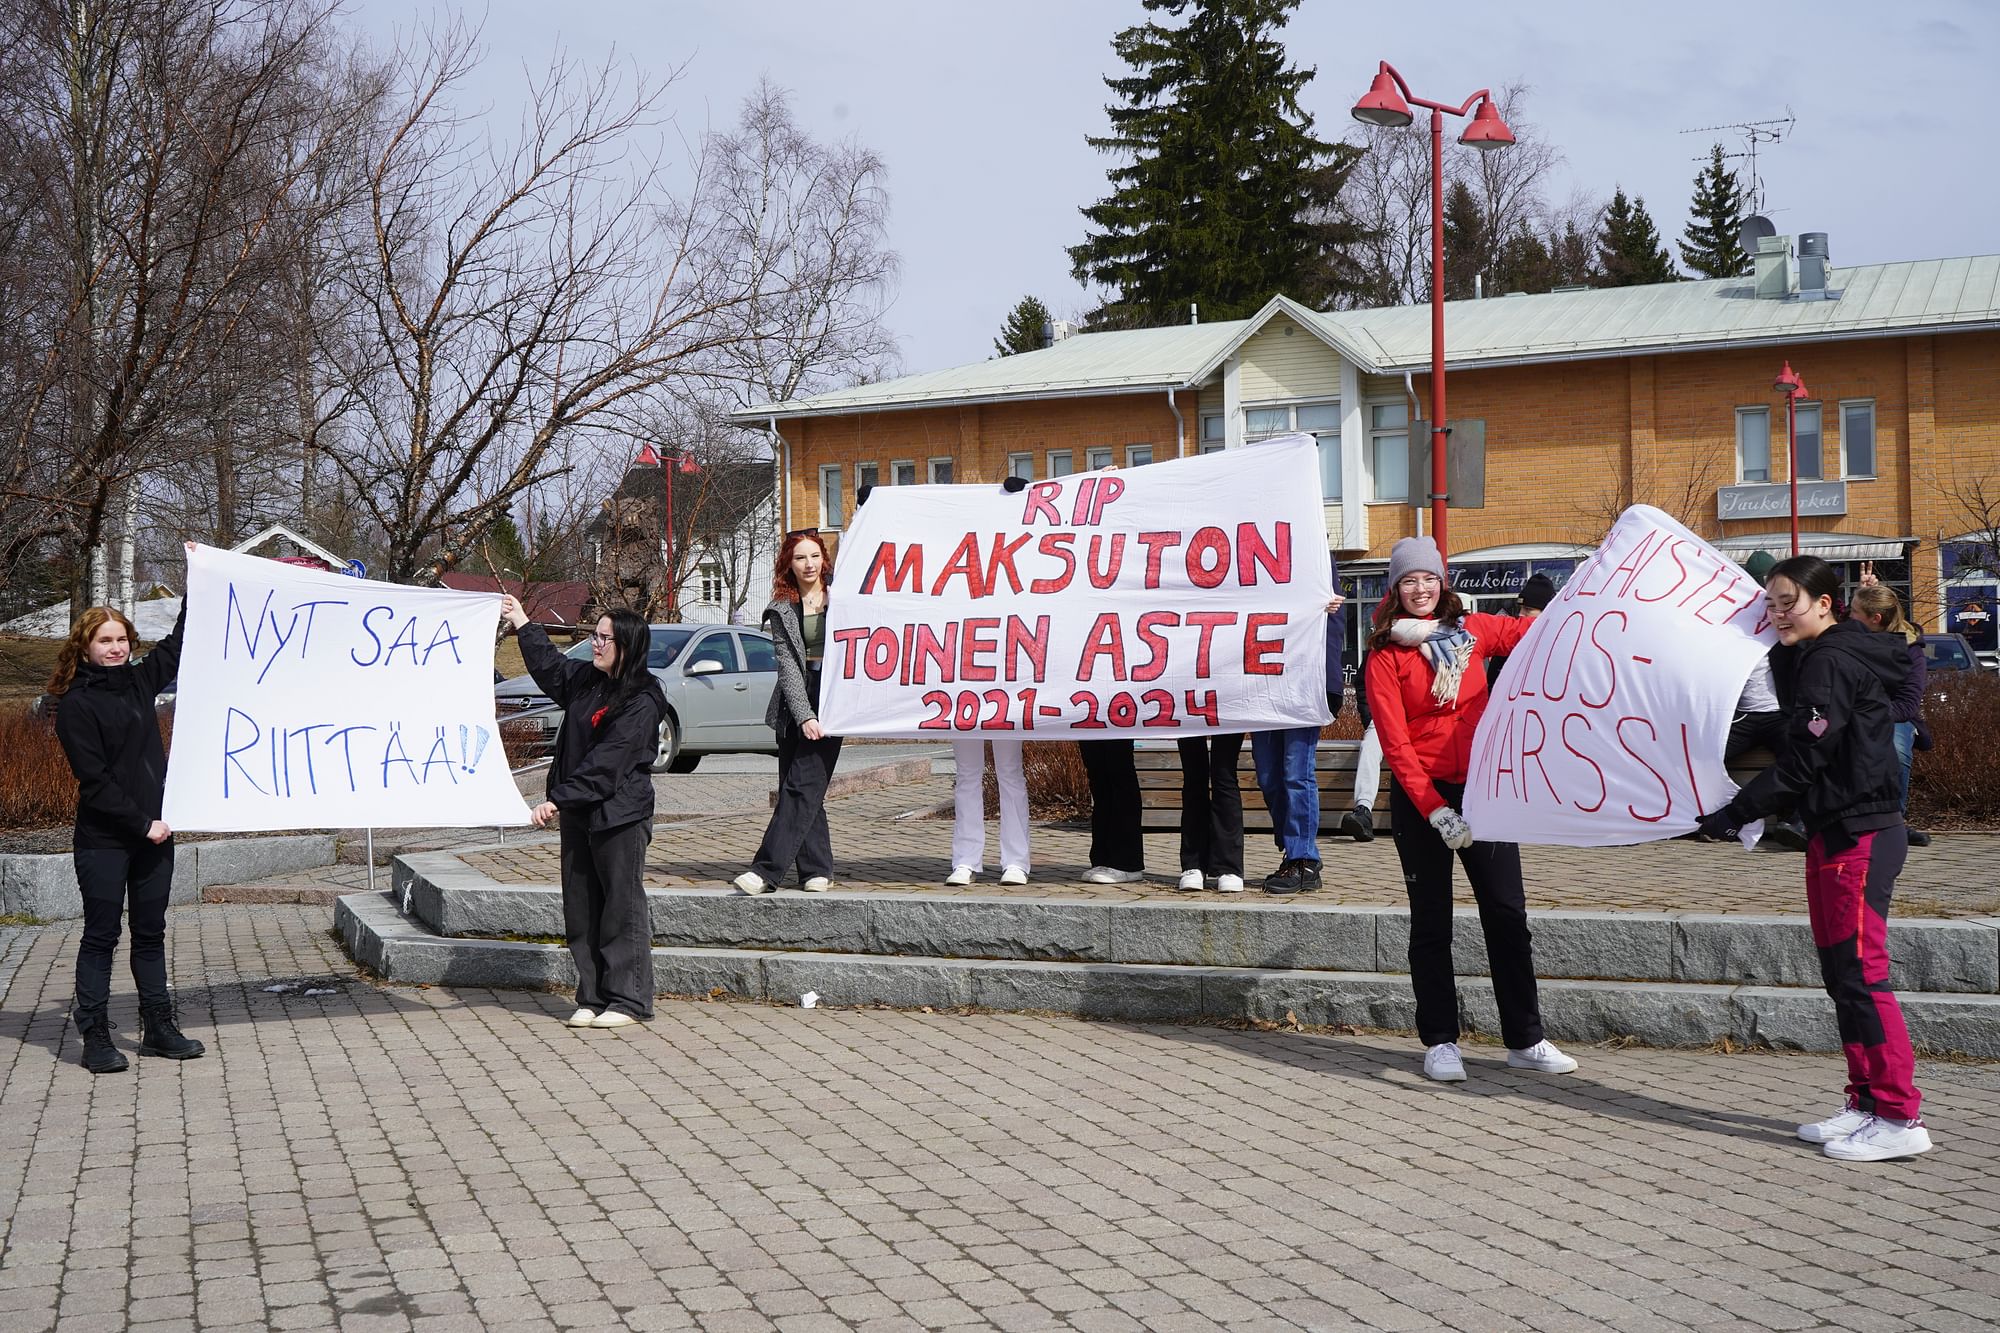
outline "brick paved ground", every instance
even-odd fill
[[[1472,1050],[1472,1080],[1453,1089],[1422,1083],[1406,1041],[1042,1019],[665,1002],[652,1026],[616,1034],[565,1030],[559,996],[478,990],[378,989],[353,979],[317,908],[201,905],[173,910],[169,935],[187,1023],[211,1055],[92,1079],[64,1019],[76,930],[34,927],[0,943],[0,958],[25,942],[0,1012],[0,1325],[8,1329],[546,1329],[555,1327],[731,1330],[1372,1328],[1401,1330],[1992,1329],[2000,1312],[2000,1066],[1921,1066],[1940,1151],[1911,1163],[1839,1167],[1788,1137],[1794,1117],[1827,1108],[1839,1065],[1828,1057],[1590,1050],[1580,1076],[1546,1080],[1508,1073],[1487,1048]],[[327,977],[324,997],[264,986]]]
[[[1523,848],[1523,864],[1531,908],[1798,914],[1804,911],[1802,856],[1748,852],[1736,846],[1667,842],[1613,849]],[[952,893],[939,883],[949,868],[950,819],[912,816],[950,802],[950,780],[935,779],[845,797],[829,804],[839,886],[893,892]],[[1991,869],[2000,850],[2000,835],[1940,835],[1929,849],[1914,849],[1895,902],[1898,914],[1932,916],[1990,915],[2000,912],[2000,888]],[[978,895],[1172,897],[1178,868],[1178,835],[1149,834],[1146,843],[1150,879],[1136,886],[1086,886],[1078,879],[1088,867],[1088,829],[1043,824],[1033,834],[1034,871],[1029,886],[1001,888],[990,874],[961,892]],[[659,829],[649,853],[647,884],[657,887],[723,883],[748,867],[765,825],[765,811],[687,822]],[[1394,906],[1406,901],[1393,841],[1384,837],[1367,844],[1322,837],[1326,888],[1311,901]],[[523,839],[518,847],[468,856],[468,863],[503,883],[553,882],[558,878],[555,843]],[[1267,837],[1251,834],[1247,841],[1248,869],[1254,878],[1276,869],[1278,855]],[[1243,901],[1284,906],[1253,891]],[[1472,902],[1462,876],[1457,877],[1460,901]]]

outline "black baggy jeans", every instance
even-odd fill
[[[1180,850],[1180,869],[1201,871],[1208,875],[1243,875],[1243,811],[1237,764],[1245,738],[1240,732],[1180,738],[1177,743],[1183,773]]]
[[[577,1005],[594,1012],[619,1011],[641,1019],[652,1018],[654,1003],[651,920],[643,885],[643,865],[652,830],[650,820],[640,820],[606,830],[590,831],[586,819],[566,817],[560,823],[561,880],[565,935],[577,972]]]
[[[1144,871],[1144,851],[1141,821],[1141,798],[1133,755],[1133,742],[1128,738],[1079,741],[1079,747],[1092,795],[1090,865],[1126,871]]]
[[[1453,957],[1452,852],[1397,782],[1391,784],[1391,821],[1410,908],[1409,964],[1416,1001],[1416,1022],[1420,1038],[1426,1046],[1458,1041],[1461,1031]],[[1474,893],[1489,958],[1489,968],[1505,1044],[1512,1049],[1529,1048],[1544,1039],[1518,844],[1479,841],[1457,853]],[[1449,805],[1462,809],[1464,784],[1436,781],[1433,786]]]
[[[165,947],[166,914],[176,859],[172,839],[160,844],[144,843],[132,848],[78,848],[72,853],[84,911],[84,929],[76,964],[76,1011],[78,1023],[104,1014],[108,1000],[111,968],[124,916],[129,912],[131,928],[130,969],[143,1006],[169,1002]]]
[[[771,885],[782,884],[795,862],[800,881],[817,876],[832,877],[834,865],[825,801],[844,738],[827,734],[817,741],[808,738],[787,718],[779,721],[776,734],[780,783],[777,803],[750,869]]]

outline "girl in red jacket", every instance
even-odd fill
[[[1530,619],[1466,613],[1457,595],[1446,588],[1443,560],[1432,538],[1398,540],[1391,551],[1387,594],[1377,608],[1365,676],[1372,716],[1391,775],[1391,821],[1410,905],[1409,961],[1427,1078],[1461,1082],[1466,1076],[1459,1048],[1460,1020],[1451,949],[1453,925],[1451,855],[1459,853],[1478,906],[1509,1066],[1548,1073],[1571,1073],[1578,1065],[1544,1038],[1517,844],[1478,840],[1457,809],[1462,802],[1474,732],[1488,700],[1482,659],[1511,653],[1533,623]]]

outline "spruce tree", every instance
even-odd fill
[[[1360,150],[1319,140],[1297,98],[1314,70],[1290,66],[1277,33],[1299,0],[1141,0],[1149,14],[1188,21],[1175,28],[1150,20],[1117,33],[1112,47],[1131,72],[1104,80],[1119,100],[1107,109],[1111,132],[1086,139],[1094,149],[1124,159],[1108,172],[1112,194],[1082,211],[1091,226],[1084,242],[1068,250],[1077,280],[1109,288],[1109,299],[1088,318],[1092,328],[1144,327],[1186,322],[1195,303],[1204,319],[1242,318],[1280,291],[1318,307],[1350,288],[1355,272],[1343,252],[1359,231],[1339,218],[1333,202]]]
[[[1051,315],[1045,304],[1033,295],[1026,295],[1020,300],[1010,313],[999,336],[994,344],[996,355],[1005,356],[1038,349],[1045,345],[1046,328],[1051,322]]]
[[[1491,282],[1493,294],[1502,295],[1511,292],[1539,293],[1548,291],[1556,284],[1555,265],[1548,244],[1529,227],[1523,225],[1499,249]]]
[[[1447,300],[1467,299],[1475,294],[1478,279],[1488,266],[1489,250],[1486,222],[1478,201],[1463,179],[1453,181],[1446,194],[1443,212],[1444,293]]]
[[[1723,146],[1714,144],[1710,160],[1696,176],[1688,226],[1678,247],[1683,263],[1695,274],[1708,279],[1742,276],[1751,271],[1751,258],[1741,246],[1740,233],[1744,197],[1735,173],[1724,168]]]
[[[1561,232],[1551,231],[1548,245],[1551,267],[1551,287],[1583,285],[1598,285],[1599,271],[1594,240],[1578,229],[1573,220],[1565,220]]]
[[[1641,197],[1628,200],[1621,187],[1616,190],[1601,222],[1598,237],[1598,260],[1600,271],[1594,285],[1610,287],[1661,283],[1675,281],[1678,275]]]

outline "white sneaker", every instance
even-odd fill
[[[1194,892],[1202,890],[1204,886],[1204,876],[1202,871],[1198,869],[1190,869],[1182,871],[1177,884],[1177,890],[1184,892]]]
[[[1217,877],[1216,888],[1218,892],[1229,893],[1241,893],[1245,891],[1245,882],[1242,876],[1231,874],[1224,874]]]
[[[591,1021],[590,1026],[595,1029],[610,1029],[639,1024],[640,1020],[631,1015],[616,1011],[607,1011],[598,1015]]]
[[[1797,1137],[1806,1142],[1818,1144],[1830,1143],[1847,1137],[1863,1126],[1871,1117],[1850,1101],[1841,1111],[1822,1121],[1797,1126]]]
[[[1930,1151],[1934,1144],[1920,1120],[1904,1124],[1870,1114],[1861,1126],[1844,1138],[1827,1142],[1822,1147],[1826,1156],[1842,1161],[1868,1162],[1911,1157]]]
[[[1507,1064],[1512,1068],[1524,1069],[1542,1073],[1561,1074],[1573,1072],[1579,1067],[1577,1061],[1563,1053],[1550,1042],[1543,1040],[1529,1048],[1518,1050],[1509,1048]]]
[[[831,883],[830,878],[826,876],[813,876],[804,880],[801,885],[802,890],[809,893],[823,893],[829,890]]]
[[[971,884],[975,873],[972,867],[965,865],[959,865],[954,867],[950,873],[943,882],[946,886],[961,887]]]
[[[591,1026],[593,1021],[597,1016],[595,1012],[587,1008],[578,1007],[566,1021],[566,1025],[573,1028],[582,1028]]]
[[[1457,1044],[1448,1042],[1430,1046],[1426,1051],[1423,1064],[1425,1076],[1433,1081],[1448,1082],[1465,1081],[1467,1076]]]
[[[1028,871],[1021,866],[1008,866],[1003,869],[999,878],[999,884],[1011,886],[1025,885],[1028,881]]]
[[[1107,867],[1093,867],[1082,877],[1084,882],[1096,884],[1121,884],[1137,882],[1143,878],[1143,871],[1123,870]]]
[[[774,887],[753,871],[746,871],[732,881],[739,893],[747,895],[758,895],[773,892]]]

